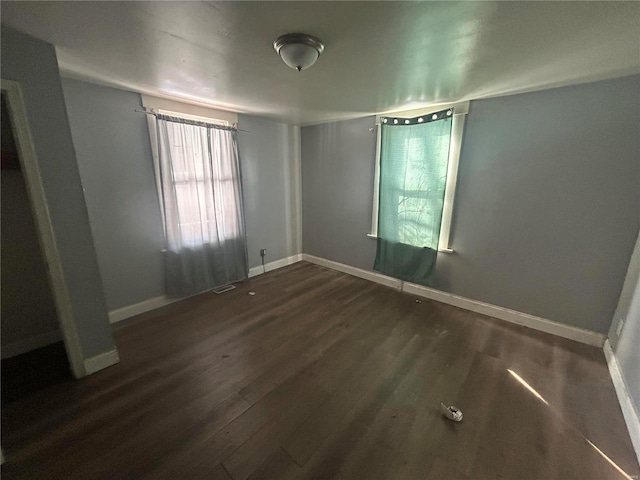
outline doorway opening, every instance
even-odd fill
[[[72,378],[63,341],[54,298],[47,272],[47,264],[41,247],[23,172],[19,151],[12,127],[6,92],[1,93],[1,153],[0,192],[1,196],[0,255],[1,266],[0,299],[1,379],[1,401],[5,404],[27,395],[41,388]]]
[[[2,229],[14,218],[20,227],[12,234],[9,226],[6,250],[4,235],[0,251],[2,262],[2,295],[0,302],[2,313],[0,320],[2,371],[3,376],[2,400],[26,393],[65,378],[80,378],[86,375],[83,352],[77,330],[74,313],[62,265],[30,128],[26,104],[19,82],[1,79],[2,135],[2,146],[8,153],[2,157]],[[3,275],[16,271],[25,276],[32,275],[31,279],[23,283],[26,287],[16,288],[18,281],[14,275]],[[9,324],[11,307],[22,320],[29,315],[27,322]],[[39,310],[28,304],[30,315],[15,305],[25,305],[25,297],[32,303],[38,303]],[[29,290],[35,285],[39,285],[39,294]],[[30,372],[28,376],[14,373],[23,371]],[[20,264],[27,257],[32,263]],[[16,265],[5,266],[5,262],[15,262]],[[13,304],[9,303],[12,295],[17,302]],[[4,382],[16,382],[6,388]],[[21,210],[15,206],[19,204],[23,206]],[[5,183],[10,186],[5,192]]]

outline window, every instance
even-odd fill
[[[228,161],[224,161],[225,154],[220,150],[227,150],[228,144],[221,138],[221,132],[197,125],[169,123],[165,125],[167,139],[166,146],[170,160],[172,197],[176,206],[175,219],[178,227],[174,230],[179,236],[179,245],[191,247],[238,238],[241,234],[237,212],[236,185],[239,181],[238,173]]]
[[[159,169],[158,133],[155,117],[149,114],[148,125],[155,168],[156,182],[165,231],[172,230],[180,233],[175,240],[186,246],[193,246],[201,241],[208,243],[224,231],[222,240],[237,237],[241,228],[235,215],[227,207],[235,203],[230,196],[233,191],[233,184],[237,180],[231,170],[222,168],[205,171],[206,162],[201,158],[207,150],[206,146],[209,142],[202,130],[195,126],[168,131],[170,137],[169,146],[174,169],[173,184],[177,209],[177,225],[167,225],[163,201],[162,182]],[[147,111],[193,121],[230,127],[238,122],[237,114],[173,101],[165,99],[142,95],[142,102]],[[216,196],[223,196],[215,199],[211,188],[212,183],[221,186],[216,191]],[[214,148],[218,148],[219,142],[213,142]]]
[[[167,295],[177,297],[192,295],[247,278],[248,266],[240,168],[236,134],[237,114],[142,95],[143,106],[149,113],[148,122],[160,211],[165,237],[164,257]]]
[[[157,108],[153,110],[157,112],[164,115],[177,117],[188,120],[193,120],[193,121],[226,126],[231,126],[231,122],[228,120],[216,118],[205,116],[196,115],[174,111]]]
[[[402,231],[397,232],[398,236],[402,243],[419,247],[428,246],[442,252],[453,253],[449,240],[458,169],[458,164],[463,133],[465,118],[468,112],[469,101],[448,106],[453,110],[448,160],[445,173],[443,170],[439,175],[446,175],[440,235],[437,241],[428,239],[418,239],[411,227],[411,222],[406,222]],[[402,214],[408,219],[420,212],[427,212],[432,208],[439,210],[439,205],[429,205],[430,193],[421,190],[419,195],[411,195],[411,184],[425,184],[418,181],[422,174],[420,165],[414,165],[410,161],[406,166],[408,172],[416,171],[406,177],[410,185],[404,185],[403,198],[393,203],[402,207]],[[378,237],[378,218],[380,206],[379,199],[381,140],[380,120],[383,116],[377,116],[377,141],[373,196],[372,223],[370,237],[374,238]],[[447,106],[441,106],[428,109],[414,110],[395,113],[389,116],[413,118],[444,110]],[[407,138],[405,147],[408,153],[407,158],[415,158],[420,156],[421,142],[417,139]],[[432,192],[434,198],[442,198],[442,191],[438,192]],[[439,166],[434,164],[434,169],[438,170]]]

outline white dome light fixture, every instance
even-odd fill
[[[292,33],[283,35],[276,39],[273,44],[275,50],[286,64],[299,72],[312,66],[316,61],[324,49],[323,43],[318,39],[310,35],[299,33]]]

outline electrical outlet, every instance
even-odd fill
[[[267,249],[265,248],[261,249],[260,250],[260,255],[261,257],[265,257],[267,254]]]

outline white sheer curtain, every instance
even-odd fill
[[[158,146],[157,177],[160,183],[159,187],[160,201],[164,218],[167,251],[166,255],[167,293],[171,295],[183,296],[203,291],[247,277],[248,269],[239,159],[235,130],[228,128],[171,117],[157,115]]]

